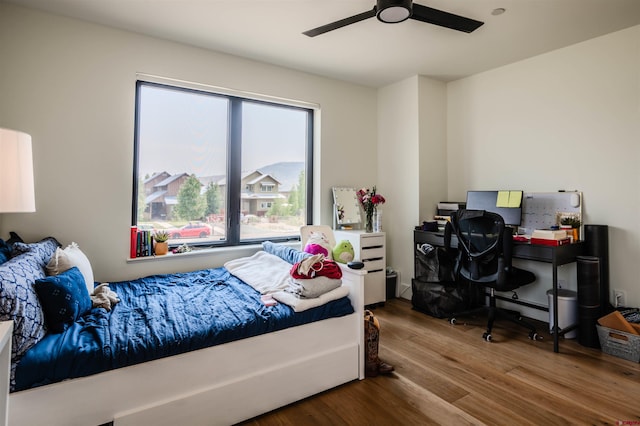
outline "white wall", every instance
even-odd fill
[[[632,28],[611,34],[448,84],[447,110],[448,128],[448,195],[450,199],[463,199],[467,189],[521,189],[534,192],[544,192],[562,189],[584,191],[584,223],[608,225],[610,250],[610,288],[626,290],[629,305],[640,306],[639,266],[640,248],[640,25]],[[575,272],[567,266],[560,276],[575,280]],[[530,294],[526,296],[547,303],[543,291]],[[539,271],[540,278],[550,283],[550,271],[546,268]],[[536,288],[551,288],[534,284]]]
[[[414,275],[413,229],[424,220],[431,220],[438,201],[446,200],[447,190],[446,155],[446,84],[423,76],[415,76],[379,89],[378,114],[379,186],[388,201],[383,207],[383,225],[387,233],[387,263],[398,272],[398,292],[401,297],[411,299],[411,280]]]
[[[406,238],[418,219],[419,209],[419,158],[415,153],[419,151],[419,117],[418,113],[419,95],[419,77],[412,77],[380,89],[378,93],[378,164],[379,176],[377,184],[379,191],[386,199],[386,203],[382,206],[383,214],[383,228],[387,236],[386,243],[387,265],[393,267],[398,273],[398,285],[401,295],[406,296],[405,289],[402,284],[410,281],[413,274],[413,256]]]
[[[447,119],[446,115],[447,87],[445,83],[421,76],[419,82],[419,110],[420,124],[419,131],[420,135],[419,152],[420,163],[419,167],[420,177],[420,186],[418,195],[420,200],[420,207],[418,221],[415,225],[420,225],[422,221],[433,220],[433,215],[437,208],[437,202],[448,201],[447,194]]]
[[[226,260],[247,252],[243,250],[154,261],[127,263],[129,230],[131,218],[135,79],[138,72],[319,104],[321,108],[321,124],[316,173],[322,176],[314,194],[320,200],[316,223],[331,224],[331,185],[361,186],[377,180],[376,90],[144,36],[30,10],[2,3],[0,9],[0,126],[22,130],[32,135],[36,189],[36,214],[5,214],[0,217],[0,238],[6,238],[13,229],[29,242],[52,234],[62,243],[78,242],[92,262],[96,279],[101,281],[125,279],[155,273],[219,266]]]

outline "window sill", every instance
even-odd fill
[[[172,259],[178,259],[188,257],[210,255],[234,255],[233,258],[237,258],[251,255],[257,251],[262,250],[262,244],[250,244],[246,245],[230,246],[210,248],[204,248],[200,249],[196,248],[189,252],[181,253],[173,253],[170,251],[165,255],[156,255],[132,258],[128,257],[126,260],[127,263],[132,263],[154,261],[160,261]],[[292,242],[278,243],[298,249],[300,248],[300,241],[290,241]]]
[[[170,251],[165,255],[156,255],[131,258],[127,258],[127,262],[131,263],[149,261],[158,261],[168,259],[173,259],[196,256],[222,254],[228,254],[234,252],[256,251],[263,247],[260,245],[244,245],[242,246],[238,246],[228,247],[230,246],[215,248],[208,248],[200,249],[194,248],[192,251],[183,253],[174,253]]]

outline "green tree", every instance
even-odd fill
[[[286,207],[281,199],[276,199],[272,204],[268,211],[267,212],[267,216],[284,216],[288,214],[287,207]]]
[[[201,193],[201,183],[194,175],[190,175],[181,186],[178,192],[177,199],[177,204],[173,211],[176,217],[183,220],[197,220],[203,218],[207,207],[206,199]]]
[[[299,175],[297,188],[297,212],[301,212],[305,211],[306,205],[306,179],[304,169]]]
[[[137,201],[137,221],[144,221],[144,215],[146,207],[146,197],[144,187],[144,180],[140,177],[138,180],[138,186],[137,190],[138,194]]]
[[[299,211],[298,202],[299,191],[297,186],[294,186],[291,191],[288,198],[288,214],[291,215],[297,215]]]
[[[220,190],[218,185],[210,182],[207,187],[205,194],[207,206],[205,215],[214,214],[218,214],[220,211],[221,198]]]

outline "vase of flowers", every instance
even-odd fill
[[[368,188],[363,188],[357,191],[357,198],[365,213],[366,220],[365,223],[365,231],[369,233],[373,232],[373,219],[378,205],[385,203],[385,198],[381,195],[376,192],[376,188],[374,185],[371,190]]]

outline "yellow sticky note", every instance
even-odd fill
[[[508,207],[513,208],[517,208],[521,206],[522,197],[523,195],[522,191],[510,191],[509,194],[509,199],[507,208]]]
[[[498,191],[497,201],[496,203],[496,207],[509,207],[510,191]]]

